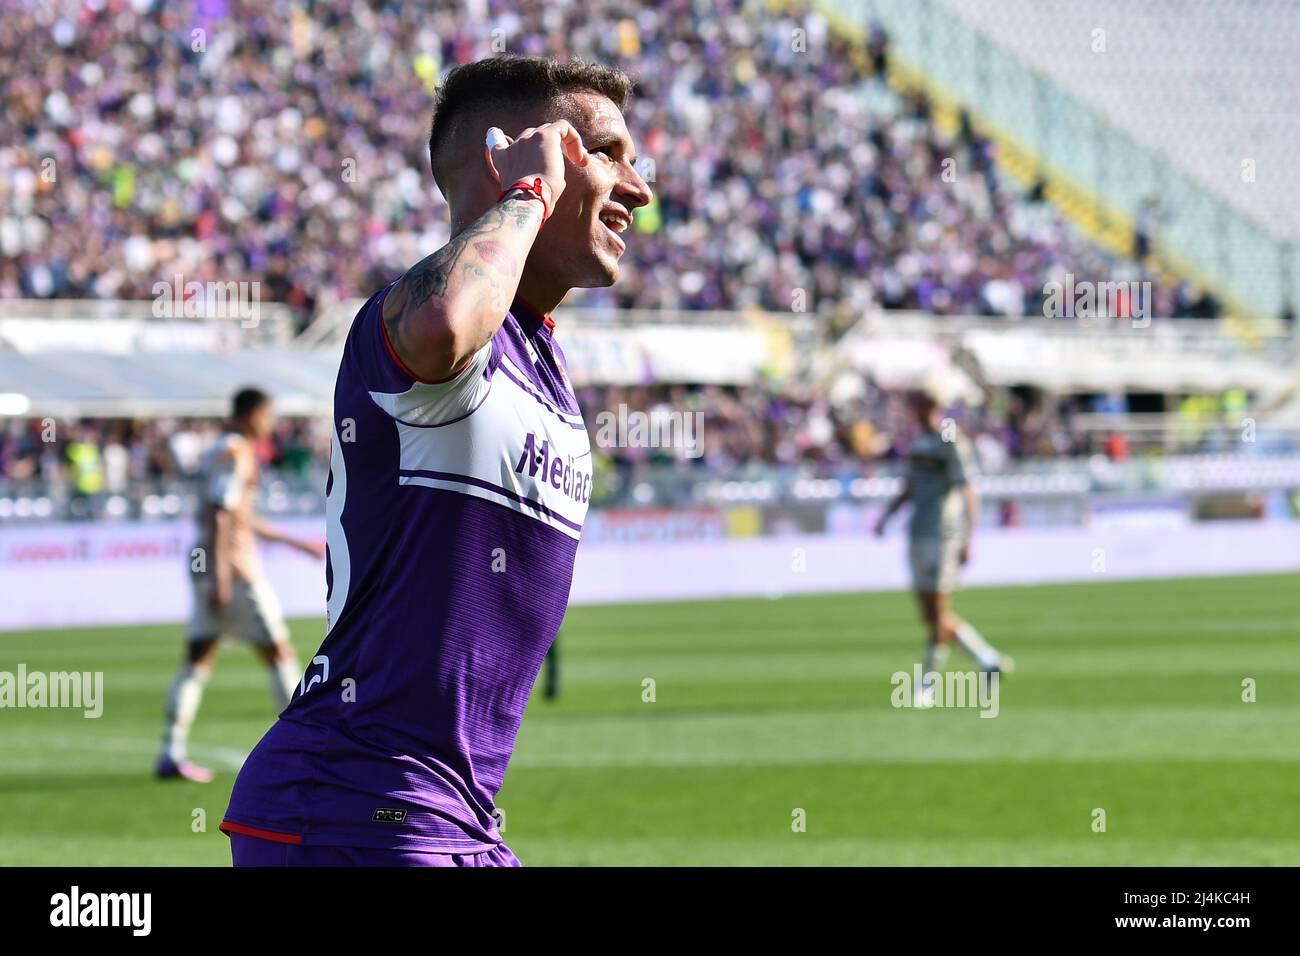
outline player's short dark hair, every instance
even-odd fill
[[[237,419],[242,419],[247,417],[257,410],[270,402],[270,397],[268,393],[255,387],[247,387],[237,391],[232,400],[232,416]]]
[[[943,404],[935,394],[928,389],[923,387],[907,390],[906,398],[907,403],[913,407],[927,410],[939,407]]]
[[[446,157],[460,137],[460,121],[492,110],[504,118],[497,125],[508,122],[510,112],[558,105],[562,113],[564,99],[573,93],[590,92],[608,97],[620,110],[624,108],[633,88],[633,81],[624,71],[575,58],[564,60],[503,54],[460,65],[449,71],[443,79],[435,96],[429,143],[431,169],[440,189],[446,194]],[[508,135],[516,135],[521,129],[511,130],[501,126]]]

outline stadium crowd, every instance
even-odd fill
[[[1153,280],[1153,315],[1183,314],[1205,301],[1186,285],[1160,283],[1136,261],[1116,260],[1081,239],[1051,208],[998,175],[992,145],[965,121],[952,134],[940,130],[924,97],[897,94],[885,83],[889,41],[877,27],[864,47],[837,37],[820,14],[793,6],[778,14],[763,0],[664,0],[656,4],[523,0],[420,4],[342,0],[86,0],[11,0],[0,23],[6,110],[0,113],[0,297],[149,298],[158,280],[261,281],[263,299],[296,305],[305,319],[316,307],[371,292],[447,240],[446,207],[428,175],[425,145],[431,95],[446,67],[496,52],[585,56],[624,67],[640,79],[628,116],[658,198],[637,216],[623,280],[613,289],[576,292],[571,304],[674,309],[804,309],[853,316],[874,305],[944,313],[1040,314],[1044,284],[1071,271],[1077,279]]]
[[[966,117],[947,131],[923,96],[889,86],[889,37],[873,25],[865,45],[849,43],[809,6],[776,12],[762,0],[668,0],[652,5],[558,0],[487,0],[423,5],[343,0],[88,0],[78,3],[12,0],[0,25],[7,109],[0,113],[0,298],[150,298],[158,280],[261,281],[263,298],[296,306],[304,321],[321,306],[371,292],[448,239],[446,206],[428,174],[425,144],[431,95],[447,67],[496,52],[582,56],[625,67],[640,80],[627,115],[657,199],[637,215],[622,280],[612,289],[574,291],[568,305],[655,309],[808,309],[852,320],[873,308],[1014,315],[1042,314],[1045,283],[1062,279],[1151,280],[1153,315],[1213,314],[1215,304],[1185,284],[1164,284],[1139,258],[1116,258],[1083,240],[1034,189],[1023,190],[999,173],[994,147]],[[702,411],[708,432],[702,457],[692,460],[655,448],[596,448],[606,494],[618,497],[654,468],[693,469],[711,477],[764,469],[828,477],[867,474],[899,455],[909,437],[902,397],[873,387],[845,402],[779,388],[662,387],[585,389],[584,408]],[[76,504],[184,487],[220,423],[200,419],[59,423],[16,420],[0,425],[0,495],[38,493]],[[1074,404],[1043,406],[1006,390],[964,419],[987,467],[1033,457],[1126,452],[1121,443],[1071,427]],[[287,420],[260,454],[275,480],[319,494],[329,438],[317,421]]]

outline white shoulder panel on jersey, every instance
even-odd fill
[[[422,426],[442,424],[464,416],[478,406],[491,388],[491,382],[484,378],[483,372],[492,358],[493,342],[489,341],[475,353],[465,368],[450,381],[434,384],[415,381],[406,392],[396,393],[370,392],[371,397],[377,406],[393,418]]]
[[[494,378],[494,386],[474,409],[444,423],[425,424],[403,417],[396,419],[400,442],[400,483],[441,489],[495,502],[578,539],[592,491],[592,462],[589,437],[580,415],[559,411],[513,365],[507,374],[504,364]]]
[[[569,424],[582,424],[583,420],[581,414],[568,413],[558,408],[550,399],[543,395],[525,372],[507,355],[502,355],[500,369],[512,378],[517,386],[530,395],[559,418]]]

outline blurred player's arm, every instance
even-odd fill
[[[390,343],[407,367],[422,379],[438,382],[454,377],[495,334],[513,302],[526,261],[543,221],[543,209],[552,210],[564,188],[566,159],[580,166],[588,161],[579,135],[570,123],[563,121],[528,130],[518,139],[496,149],[484,161],[503,185],[541,180],[545,206],[523,189],[511,192],[456,235],[446,246],[417,263],[396,284],[384,301],[384,320]]]
[[[974,480],[975,472],[973,457],[969,445],[963,438],[953,443],[949,463],[949,476],[954,485],[962,488],[965,507],[965,521],[963,527],[959,559],[962,565],[969,563],[973,533],[979,522],[980,508],[980,497]]]
[[[899,494],[895,496],[877,521],[875,532],[877,536],[883,536],[887,525],[892,517],[910,498],[912,493],[911,482],[907,480]]]
[[[980,496],[973,481],[967,481],[965,488],[966,519],[959,558],[963,565],[969,562],[973,533],[979,521],[980,511]]]
[[[282,532],[260,518],[255,518],[252,523],[254,533],[260,540],[288,545],[320,560],[325,556],[325,548],[323,543],[299,537]]]
[[[232,546],[233,532],[233,517],[230,511],[219,504],[213,504],[209,509],[210,534],[207,538],[214,553],[209,555],[208,560],[214,576],[214,586],[209,595],[209,602],[213,610],[218,611],[229,603],[232,595],[233,581]]]
[[[211,472],[201,490],[209,532],[207,539],[213,552],[206,557],[213,576],[214,587],[209,593],[209,604],[214,611],[218,611],[230,602],[233,587],[234,527],[235,518],[232,512],[239,500],[241,484],[246,480],[246,470],[243,460],[232,447],[225,447],[213,462]]]

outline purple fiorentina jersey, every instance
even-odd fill
[[[532,687],[566,610],[577,543],[592,489],[590,442],[548,321],[517,302],[494,337],[455,378],[441,383],[422,382],[409,373],[389,345],[381,316],[386,289],[369,300],[352,323],[336,384],[330,474],[327,486],[328,632],[288,707],[252,752],[237,779],[222,829],[296,843],[465,853],[500,845],[494,806]]]

